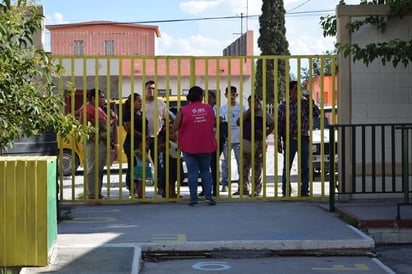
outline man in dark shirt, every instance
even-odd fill
[[[309,196],[309,154],[310,140],[309,135],[310,113],[314,119],[319,116],[320,111],[312,99],[311,101],[303,97],[298,98],[298,85],[297,81],[291,81],[289,84],[289,90],[290,94],[289,99],[289,105],[287,106],[286,100],[281,102],[278,107],[278,112],[279,152],[283,151],[284,159],[283,164],[282,185],[283,197],[290,196],[292,189],[289,181],[288,188],[286,182],[286,168],[288,167],[289,171],[288,172],[290,175],[290,169],[292,165],[295,155],[298,150],[299,140],[300,138],[300,151],[301,155],[299,155],[300,165],[300,172],[302,181],[301,186],[301,196]],[[300,118],[300,128],[297,126]],[[286,159],[290,159],[287,166]],[[299,119],[298,114],[299,110],[301,114]],[[289,156],[285,155],[289,150]]]

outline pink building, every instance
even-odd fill
[[[107,21],[94,21],[81,23],[54,25],[49,25],[45,27],[50,31],[51,51],[52,55],[82,56],[87,55],[142,55],[150,56],[155,55],[155,38],[160,36],[160,31],[157,26],[153,26],[134,24],[126,24]]]
[[[160,37],[160,31],[157,26],[153,26],[104,21],[94,21],[70,24],[50,25],[45,27],[50,31],[51,51],[52,56],[66,56],[62,64],[72,75],[67,77],[67,81],[74,81],[76,89],[84,90],[95,86],[98,77],[99,87],[110,92],[111,98],[125,97],[133,91],[142,93],[144,81],[151,79],[156,80],[159,90],[169,90],[171,95],[182,94],[189,89],[194,78],[197,85],[210,89],[222,89],[226,87],[229,80],[231,85],[239,87],[242,80],[246,92],[245,101],[250,91],[252,83],[251,75],[253,67],[253,31],[248,31],[222,50],[223,55],[214,57],[208,56],[187,56],[183,57],[163,56],[156,56],[156,38]],[[72,63],[70,57],[90,56],[85,67],[80,58]],[[107,58],[107,56],[124,56],[121,58]],[[226,58],[229,56],[235,56],[235,58]],[[225,100],[223,93],[221,100]],[[111,69],[107,68],[109,62]],[[86,73],[86,86],[84,79]],[[106,81],[110,77],[110,82]],[[95,67],[97,63],[97,71]]]

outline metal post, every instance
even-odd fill
[[[408,180],[409,176],[408,171],[408,167],[409,163],[408,158],[408,128],[402,127],[402,178],[403,185],[404,199],[404,203],[409,203],[409,184]]]
[[[329,162],[330,166],[329,171],[330,169],[329,196],[329,211],[334,213],[335,209],[335,186],[336,188],[335,181],[335,131],[335,127],[331,124],[329,131],[329,157],[330,155]]]

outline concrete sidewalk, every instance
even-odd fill
[[[377,200],[369,199],[367,200],[353,200],[345,202],[340,202],[336,204],[336,209],[337,213],[345,215],[356,221],[357,225],[360,229],[366,229],[368,233],[374,240],[376,244],[399,244],[412,243],[412,203],[407,203],[401,199],[393,199]]]
[[[187,203],[107,205],[96,206],[72,205],[70,211],[71,220],[63,221],[58,225],[59,235],[48,267],[23,269],[21,273],[44,273],[52,271],[56,273],[138,273],[142,252],[175,253],[241,251],[265,251],[273,253],[292,254],[364,254],[375,248],[373,239],[343,222],[333,214],[324,209],[325,202],[292,202],[280,201],[220,202],[215,206],[210,206],[200,200],[200,207],[189,207]]]

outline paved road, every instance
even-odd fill
[[[145,262],[140,272],[143,274],[153,274],[176,273],[182,274],[205,273],[238,274],[263,273],[276,273],[299,274],[303,273],[307,274],[324,273],[332,274],[336,273],[377,274],[383,274],[394,273],[384,265],[377,259],[365,257],[317,257],[313,256],[295,257],[248,258],[243,258],[239,259],[233,258],[220,258],[204,259],[206,258],[175,260],[167,260],[155,263],[151,262]]]
[[[375,248],[375,251],[378,259],[383,262],[386,266],[390,267],[395,273],[400,274],[407,274],[412,273],[412,244],[407,244],[403,245],[390,245],[382,246]]]
[[[162,258],[144,257],[140,273],[145,274],[176,273],[184,274],[203,273],[201,272],[227,274],[236,273],[240,274],[247,273],[323,273],[355,273],[359,274],[366,273],[387,273],[408,274],[412,273],[412,244],[405,244],[403,245],[390,245],[378,246],[371,253],[366,256],[293,256],[271,256],[272,254],[263,251],[254,253],[230,253],[219,256],[192,256],[171,257]]]

